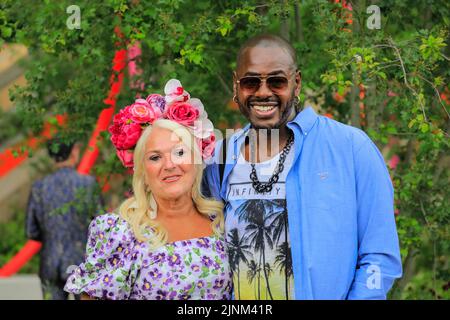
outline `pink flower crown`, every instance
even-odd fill
[[[132,168],[134,164],[133,159],[133,151],[144,129],[158,119],[166,119],[174,121],[188,128],[193,134],[201,152],[203,160],[209,158],[214,150],[215,142],[214,128],[212,123],[209,119],[202,103],[198,98],[191,98],[188,92],[184,90],[179,80],[171,79],[166,84],[164,90],[165,96],[157,94],[151,94],[145,99],[138,99],[132,104],[120,110],[113,118],[113,123],[108,130],[111,135],[111,140],[115,147],[119,158],[125,167]]]

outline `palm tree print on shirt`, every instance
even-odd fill
[[[250,245],[246,244],[243,238],[239,238],[239,232],[237,228],[233,228],[228,234],[228,247],[230,266],[233,274],[237,274],[237,295],[239,300],[241,298],[240,293],[240,270],[239,266],[241,261],[247,264],[248,262],[247,258],[245,258],[251,254]]]
[[[274,300],[273,287],[277,277],[282,276],[283,290],[276,295],[275,299],[289,299],[290,282],[293,276],[292,271],[292,261],[288,242],[286,201],[282,199],[270,200],[252,199],[246,201],[239,206],[235,213],[239,223],[245,225],[243,229],[233,228],[227,233],[230,262],[237,284],[236,298],[241,299],[241,278],[247,276],[248,283],[254,286],[254,299],[264,298]],[[267,252],[272,252],[271,256],[267,258]],[[243,268],[247,271],[242,273]],[[269,283],[272,278],[272,285]]]

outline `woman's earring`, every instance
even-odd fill
[[[236,103],[238,103],[236,94],[235,94],[232,99],[234,99],[232,100]]]
[[[155,211],[151,209],[149,209],[149,215],[150,219],[154,220],[154,218],[155,220],[157,215]]]

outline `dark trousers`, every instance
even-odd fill
[[[42,279],[41,277],[41,287],[44,301],[45,300],[67,300],[69,296],[68,292],[64,291],[64,287],[66,282],[65,280],[60,280],[54,281],[56,280]],[[75,295],[75,300],[80,300],[81,295]]]

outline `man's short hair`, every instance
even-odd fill
[[[49,156],[57,162],[62,162],[68,159],[72,151],[73,147],[75,143],[64,140],[61,137],[57,136],[47,141],[47,149]]]
[[[247,40],[241,47],[238,53],[237,58],[237,64],[236,68],[239,69],[241,62],[243,56],[247,49],[257,47],[276,47],[280,48],[284,50],[291,56],[293,63],[293,67],[297,70],[297,59],[295,50],[289,42],[281,36],[270,34],[264,33],[266,34],[261,34],[253,37]]]

